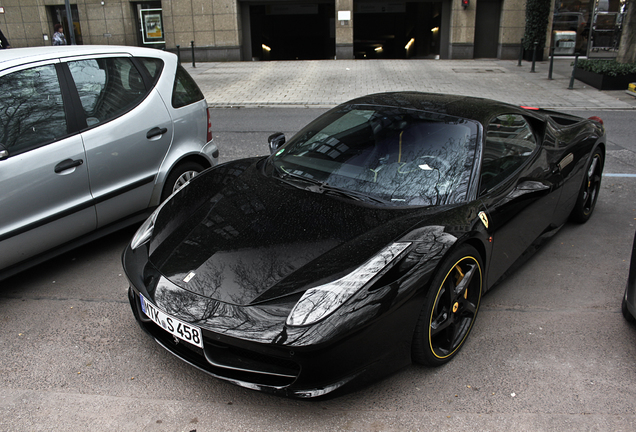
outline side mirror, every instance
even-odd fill
[[[0,160],[3,160],[8,158],[9,157],[9,153],[6,149],[1,143],[0,145]]]
[[[284,133],[280,132],[278,132],[269,136],[268,139],[270,154],[272,154],[285,143],[285,137]]]

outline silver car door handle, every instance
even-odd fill
[[[57,164],[54,169],[55,173],[59,173],[66,170],[82,165],[84,161],[81,159],[74,160],[72,159],[66,159]]]
[[[156,136],[164,134],[167,132],[167,128],[163,128],[155,127],[147,132],[146,136],[149,140],[150,139]]]

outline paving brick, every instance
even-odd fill
[[[535,73],[530,72],[531,64],[525,61],[522,66],[517,66],[517,61],[495,60],[347,60],[197,63],[195,68],[189,63],[183,63],[201,88],[210,106],[311,106],[329,107],[366,94],[390,91],[415,91],[456,94],[494,99],[514,104],[561,109],[636,109],[636,99],[622,91],[599,91],[579,81],[575,81],[574,90],[568,90],[572,58],[554,58],[553,80],[548,80],[548,62],[536,63]]]

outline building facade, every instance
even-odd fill
[[[0,0],[0,28],[14,47],[51,45],[54,24],[61,23],[70,44],[72,31],[77,44],[117,44],[147,46],[176,51],[178,46],[183,61],[188,61],[193,50],[197,61],[241,61],[264,60],[381,58],[386,59],[429,58],[456,59],[489,58],[512,59],[517,58],[525,26],[525,0],[415,0],[393,1],[371,0],[170,0],[148,1],[118,0],[70,0],[72,20],[68,20],[64,0]]]
[[[585,55],[591,58],[609,58],[616,57],[620,44],[624,18],[626,13],[627,0],[556,0],[553,18],[553,24],[555,52],[559,54],[574,54]]]

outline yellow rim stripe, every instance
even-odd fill
[[[465,256],[457,261],[451,268],[448,272],[441,284],[438,291],[431,313],[431,317],[429,323],[429,327],[428,331],[429,335],[429,346],[434,356],[440,359],[444,359],[454,354],[462,345],[464,341],[468,335],[474,323],[475,319],[473,318],[469,328],[461,342],[458,345],[452,352],[445,356],[438,356],[435,352],[434,348],[432,347],[431,328],[433,316],[433,312],[438,303],[439,299],[439,294],[442,287],[450,274],[462,261],[466,259],[470,259],[474,261],[479,271],[480,279],[480,293],[482,292],[482,288],[483,280],[481,277],[482,273],[481,268],[478,261],[474,257],[470,256]],[[479,308],[480,303],[481,299],[481,293],[476,307],[475,314],[476,314]]]

